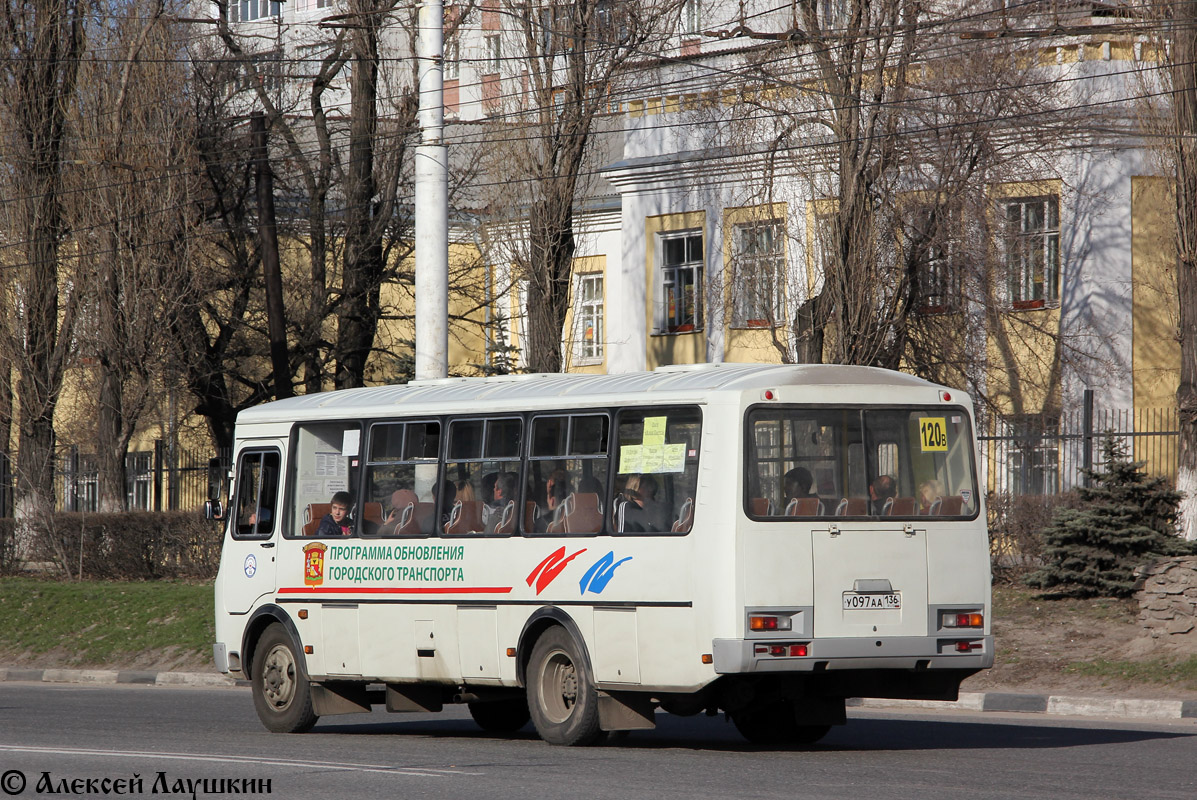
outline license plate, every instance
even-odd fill
[[[899,592],[889,593],[869,593],[869,594],[846,591],[843,595],[843,610],[888,610],[901,608],[901,596]]]

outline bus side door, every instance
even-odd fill
[[[222,593],[225,612],[237,614],[248,612],[259,597],[276,591],[276,546],[279,540],[280,513],[281,442],[253,442],[238,453],[235,476],[236,482],[233,496],[230,501],[230,522],[222,554]]]

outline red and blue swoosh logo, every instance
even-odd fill
[[[586,552],[586,547],[566,556],[566,548],[562,546],[541,561],[527,576],[526,582],[529,587],[535,586],[537,596],[555,580],[574,558]],[[588,568],[579,583],[580,592],[583,596],[588,592],[600,595],[605,589],[619,566],[633,557],[627,557],[616,560],[613,550],[609,552]]]

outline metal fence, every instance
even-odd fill
[[[128,510],[189,510],[201,508],[207,498],[208,486],[207,475],[209,459],[219,454],[203,451],[192,451],[169,447],[161,440],[156,440],[152,450],[130,452],[126,456],[126,498]],[[82,451],[77,445],[60,448],[55,463],[56,511],[99,511],[99,470],[96,456]],[[13,513],[15,482],[12,466],[7,455],[0,452],[0,517],[10,517]],[[225,464],[229,463],[230,453],[226,451],[220,454]]]
[[[1070,490],[1086,481],[1083,470],[1101,466],[1103,441],[1110,435],[1121,441],[1125,453],[1135,461],[1143,462],[1146,473],[1174,481],[1178,462],[1179,434],[1176,408],[1144,409],[1095,409],[1093,391],[1087,390],[1080,408],[1057,415],[1029,415],[1000,417],[994,421],[988,434],[980,437],[988,488],[995,493],[1018,495],[1050,495]]]

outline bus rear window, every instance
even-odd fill
[[[821,408],[769,406],[750,410],[747,419],[745,513],[752,518],[773,519],[840,517],[944,517],[969,518],[977,514],[977,490],[973,460],[973,440],[968,414],[961,408]]]

